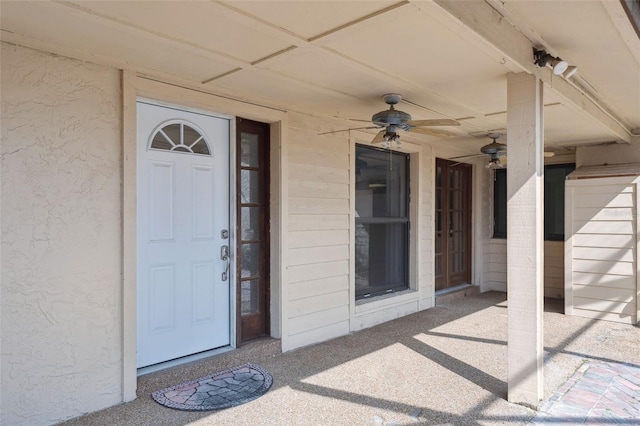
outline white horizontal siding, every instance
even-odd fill
[[[636,280],[634,276],[627,276],[613,275],[589,272],[572,272],[572,281],[573,285],[598,285],[604,287],[615,288],[619,288],[631,290],[635,289],[636,285]]]
[[[564,297],[564,241],[545,241],[544,248],[544,297],[550,298],[563,299]]]
[[[312,230],[310,231],[298,231],[289,233],[289,245],[290,249],[304,248],[326,246],[331,246],[349,244],[349,230]]]
[[[347,259],[349,256],[349,245],[345,244],[346,245],[330,246],[325,246],[291,249],[289,253],[289,265],[303,265],[313,263],[322,263]]]
[[[349,214],[298,214],[296,215],[289,216],[288,227],[289,231],[302,231],[349,230]]]
[[[311,263],[302,265],[292,266],[289,267],[289,279],[291,284],[303,281],[310,281],[339,276],[342,275],[348,275],[349,269],[348,264],[348,260],[340,260],[340,261],[317,263]]]
[[[487,271],[485,275],[487,280],[486,287],[490,290],[507,292],[507,239],[490,239],[488,246],[488,260]]]
[[[590,260],[603,260],[612,261],[633,262],[635,261],[633,249],[629,248],[623,248],[587,247],[573,246],[573,259]]]
[[[341,199],[348,199],[349,191],[349,186],[345,184],[330,183],[324,182],[315,182],[299,180],[290,180],[289,192],[289,196],[301,198],[305,197],[310,198]]]
[[[352,330],[359,330],[371,327],[381,323],[405,316],[419,311],[419,300],[413,300],[405,303],[398,304],[396,303],[392,306],[383,310],[379,310],[357,315],[354,320],[354,324],[352,324]],[[431,301],[426,301],[424,302],[428,303]]]
[[[597,310],[596,311],[585,309],[577,308],[573,308],[573,315],[582,317],[587,318],[610,321],[631,324],[635,324],[635,316],[622,314],[613,313],[605,312]]]
[[[330,323],[318,328],[310,328],[303,332],[290,334],[288,338],[288,347],[293,348],[298,348],[309,345],[314,343],[328,340],[345,335],[349,333],[349,319],[345,319],[334,323]]]
[[[300,114],[291,114],[288,132],[289,139],[287,192],[288,200],[288,250],[286,258],[288,282],[282,284],[287,286],[287,309],[285,316],[286,350],[308,345],[349,333],[349,305],[350,301],[349,280],[350,246],[350,162],[348,134],[317,135],[325,129],[325,124],[317,119]]]
[[[573,191],[574,197],[590,198],[595,195],[605,194],[605,199],[610,199],[620,194],[631,194],[634,192],[633,185],[627,184],[597,184],[595,180],[591,180],[588,184],[580,185],[571,184]],[[600,207],[606,206],[606,203],[600,203],[595,206]]]
[[[635,244],[635,237],[632,235],[608,235],[604,237],[602,235],[586,234],[574,234],[571,238],[572,247],[621,248],[633,248]]]
[[[289,306],[290,311],[289,316],[290,318],[294,318],[305,315],[307,320],[310,318],[311,314],[320,313],[326,314],[330,311],[334,309],[340,310],[344,308],[344,300],[348,298],[348,290],[341,290],[335,292],[316,295],[306,297],[292,301]]]
[[[326,294],[349,289],[349,280],[347,274],[315,280],[311,280],[292,283],[289,288],[289,300],[293,301],[299,299]]]
[[[589,221],[573,221],[573,230],[574,234],[594,234],[617,235],[633,235],[634,231],[634,225],[631,220],[619,221],[598,221],[593,220]]]
[[[579,208],[589,207],[608,208],[629,207],[633,207],[633,194],[631,193],[612,194],[600,193],[595,193],[591,195],[585,194],[576,196],[573,203],[574,207]]]
[[[544,296],[551,298],[564,298],[564,242],[560,241],[545,241],[544,252]],[[485,276],[487,281],[487,287],[493,290],[506,291],[507,285],[507,250],[506,239],[492,239],[489,244],[488,255],[489,262],[486,268]]]
[[[289,179],[294,181],[297,180],[304,180],[316,182],[322,182],[349,185],[349,170],[345,169],[315,165],[294,163],[291,163],[289,167]]]
[[[635,263],[603,260],[589,260],[575,259],[574,257],[573,264],[573,272],[585,272],[605,274],[612,275],[635,276]]]
[[[567,313],[584,317],[629,323],[637,321],[637,299],[636,224],[635,185],[623,181],[635,178],[624,178],[587,179],[580,181],[568,181],[566,185],[566,207],[568,239],[565,285],[570,296],[565,304]]]
[[[628,315],[633,315],[635,310],[635,305],[634,301],[630,302],[619,302],[607,300],[586,298],[581,297],[574,295],[573,301],[574,303],[574,309],[579,309],[603,312],[606,313],[610,313]]]
[[[579,297],[585,299],[593,299],[623,303],[633,302],[634,298],[630,291],[624,288],[616,288],[594,285],[578,285],[574,284],[574,297]]]
[[[303,197],[290,197],[289,212],[291,215],[302,214],[349,214],[349,199],[342,199]]]
[[[635,210],[631,207],[607,208],[600,208],[591,207],[587,208],[574,208],[572,213],[574,221],[610,221],[629,220],[633,220],[635,215]]]
[[[349,315],[349,310],[348,306],[339,306],[335,307],[331,307],[303,314],[289,319],[290,322],[289,329],[290,336],[303,334],[307,334],[314,330],[322,329],[333,324],[340,323],[344,321],[348,321]],[[304,344],[318,343],[315,341],[309,341]]]

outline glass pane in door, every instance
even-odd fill
[[[242,281],[241,286],[241,315],[246,315],[255,314],[259,313],[259,280],[250,280],[246,281]]]
[[[249,133],[242,132],[241,136],[240,151],[240,161],[242,167],[259,167],[259,140],[258,135]]]
[[[254,170],[241,170],[241,192],[241,203],[250,203],[252,204],[260,202],[260,187],[259,172]]]
[[[260,230],[260,207],[241,207],[241,237],[242,241],[254,241],[259,240]]]

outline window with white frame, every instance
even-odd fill
[[[356,171],[355,206],[355,294],[356,300],[407,289],[409,284],[409,155],[402,153],[356,145],[355,167]]]

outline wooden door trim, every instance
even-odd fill
[[[264,327],[264,335],[269,335],[271,318],[270,311],[271,292],[270,273],[270,232],[269,228],[270,216],[270,130],[269,124],[241,118],[237,118],[236,133],[236,192],[237,216],[236,225],[237,245],[235,249],[236,255],[236,274],[237,278],[236,293],[236,346],[249,339],[243,339],[242,330],[241,287],[242,283],[241,272],[242,224],[241,220],[242,206],[248,207],[255,206],[261,207],[259,218],[261,230],[259,240],[261,244],[260,253],[260,264],[259,271],[262,287],[260,291],[264,294],[261,298],[263,305],[260,310]],[[259,167],[241,167],[241,135],[242,131],[252,131],[261,135],[258,151]],[[259,187],[260,199],[258,204],[250,203],[242,204],[240,195],[241,175],[242,170],[255,170],[260,171],[260,183]]]

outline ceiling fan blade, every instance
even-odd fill
[[[546,158],[550,158],[555,156],[555,152],[549,151],[544,151],[544,157]],[[499,151],[500,155],[506,157],[507,155],[507,151],[505,150],[503,151]]]
[[[317,134],[320,135],[332,134],[334,133],[343,132],[353,130],[357,130],[374,129],[381,128],[378,126],[369,126],[367,127],[353,128],[337,130],[319,133]]]
[[[485,157],[485,154],[474,154],[470,155],[467,155],[459,156],[448,158],[448,160],[454,160],[471,159],[483,157]]]
[[[381,142],[384,140],[384,136],[386,132],[386,129],[385,129],[376,134],[376,135],[372,141],[371,140],[371,144],[373,144]]]
[[[351,118],[347,120],[351,121],[362,122],[371,123],[371,120],[357,119],[356,119]]]
[[[429,135],[442,137],[449,138],[457,136],[456,134],[442,130],[434,129],[420,128],[416,127],[412,127],[408,129],[409,132]]]
[[[425,120],[411,120],[405,123],[412,127],[433,126],[458,126],[461,124],[457,121],[452,119],[429,119]]]

